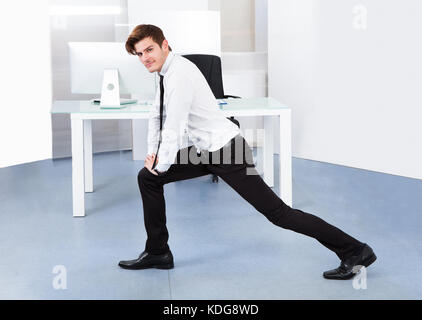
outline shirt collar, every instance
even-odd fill
[[[164,64],[163,65],[159,74],[160,75],[164,76],[168,69],[174,57],[174,53],[171,51],[169,51],[169,53],[166,59]]]

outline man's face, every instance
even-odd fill
[[[135,44],[135,50],[140,60],[148,70],[150,73],[160,71],[169,53],[169,49],[167,40],[163,41],[162,48],[157,43],[153,41],[151,37],[147,37],[140,41]]]

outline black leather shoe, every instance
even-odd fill
[[[173,257],[171,251],[169,251],[165,254],[155,255],[150,254],[145,251],[139,255],[138,259],[125,261],[120,261],[119,266],[125,269],[130,269],[135,270],[151,268],[164,269],[172,269],[174,266]]]
[[[372,249],[366,243],[362,249],[359,253],[346,259],[342,261],[339,267],[335,269],[327,271],[323,273],[323,277],[327,279],[346,280],[352,278],[361,268],[363,266],[367,267],[373,263],[377,258]]]

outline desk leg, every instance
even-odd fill
[[[93,192],[93,164],[92,141],[92,120],[83,120],[84,126],[84,168],[85,172],[84,174],[85,188],[85,192]]]
[[[274,187],[274,163],[273,159],[274,153],[274,121],[273,116],[264,116],[264,141],[263,152],[264,174],[264,180],[269,187]]]
[[[286,109],[281,111],[279,119],[280,121],[280,154],[279,158],[280,162],[279,168],[280,170],[279,174],[280,188],[280,197],[287,205],[292,206],[292,166],[291,143],[291,109]]]
[[[72,154],[72,178],[73,212],[73,217],[80,216],[85,216],[84,189],[84,162],[83,145],[84,141],[83,130],[83,119],[74,118],[72,114],[71,118]]]
[[[147,154],[148,148],[147,139],[143,138],[148,136],[148,121],[145,121],[145,119],[132,119],[132,154],[133,160],[145,160]]]

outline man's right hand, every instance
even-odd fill
[[[153,170],[152,169],[152,165],[154,164],[154,160],[156,156],[154,153],[152,154],[147,156],[145,160],[145,166],[149,171],[155,175],[157,175],[157,173]],[[158,156],[157,158],[157,164],[158,162]]]

